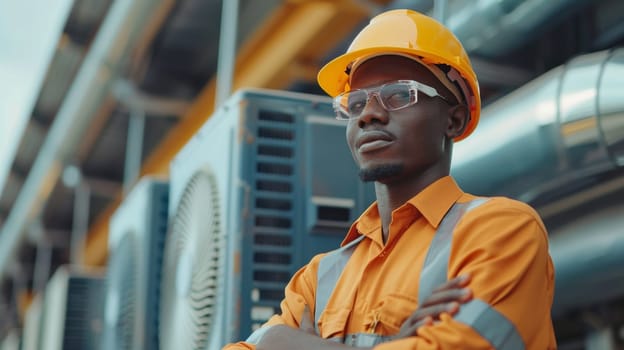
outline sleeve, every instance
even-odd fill
[[[469,287],[473,293],[473,300],[460,306],[460,312],[453,317],[443,314],[439,323],[421,328],[416,336],[377,346],[376,350],[405,349],[552,349],[556,348],[550,314],[554,285],[554,269],[548,250],[547,234],[543,224],[535,211],[525,204],[508,199],[496,198],[469,213],[460,221],[454,233],[448,268],[448,279],[467,273],[472,277]]]
[[[305,306],[307,305],[312,315],[314,314],[316,283],[316,273],[318,269],[318,263],[323,254],[314,257],[310,262],[295,273],[285,288],[285,296],[280,305],[281,313],[272,316],[260,329],[261,330],[274,325],[287,325],[295,328],[299,327]],[[228,344],[222,350],[255,350],[255,344],[246,341]],[[257,329],[254,334],[260,331]]]

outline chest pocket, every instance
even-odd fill
[[[320,336],[323,338],[336,340],[340,342],[344,340],[346,325],[350,315],[351,310],[347,309],[326,309],[321,316],[318,322],[318,327],[321,331]]]
[[[402,324],[417,308],[417,302],[415,298],[398,294],[391,294],[386,297],[381,305],[373,310],[373,321],[370,329],[376,333],[381,331],[382,334],[394,334],[398,333]]]

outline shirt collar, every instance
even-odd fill
[[[459,187],[453,178],[449,176],[445,176],[431,184],[422,191],[410,199],[408,203],[414,206],[435,229],[440,223],[450,208],[464,193]]]
[[[451,176],[444,176],[428,186],[423,190],[407,201],[407,204],[412,206],[418,210],[429,223],[432,227],[437,228],[443,218],[451,207],[464,193]],[[359,236],[360,234],[368,236],[380,228],[381,224],[378,211],[377,202],[373,202],[352,225],[347,235],[341,245],[345,245]]]

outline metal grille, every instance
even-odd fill
[[[98,325],[101,321],[100,317],[101,293],[103,285],[103,280],[99,278],[70,277],[68,283],[67,299],[63,340],[63,349],[92,349],[98,346],[100,334],[98,330]]]
[[[293,231],[294,189],[296,177],[295,156],[295,148],[297,135],[295,117],[288,113],[260,110],[258,114],[257,142],[255,160],[255,180],[253,226],[253,252],[251,306],[252,329],[265,322],[272,313],[276,311],[284,295],[283,290],[293,271],[293,237]]]
[[[154,213],[153,217],[155,221],[154,233],[150,243],[152,244],[149,265],[153,267],[148,269],[151,276],[149,280],[150,284],[148,287],[148,307],[146,311],[147,320],[152,323],[145,326],[150,330],[146,335],[152,339],[146,339],[146,348],[157,350],[157,347],[160,342],[158,332],[160,324],[159,311],[160,307],[161,291],[162,267],[164,256],[164,248],[167,231],[168,217],[168,203],[169,199],[168,186],[165,190],[157,191],[157,195],[154,199],[157,203],[153,206]]]

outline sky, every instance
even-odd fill
[[[32,112],[47,70],[71,8],[73,0],[0,0],[0,191],[3,189],[20,140]]]

